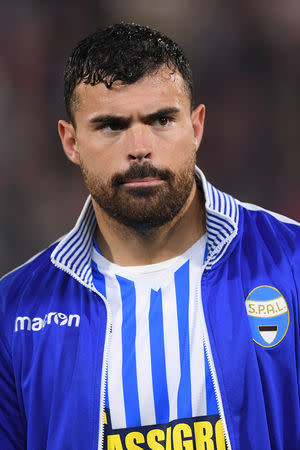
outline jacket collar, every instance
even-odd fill
[[[208,247],[206,263],[208,268],[215,264],[225,253],[229,245],[237,234],[238,230],[239,216],[239,202],[231,196],[217,189],[207,181],[202,171],[196,166],[195,172],[197,180],[201,181],[205,199],[206,219],[206,227],[208,243]]]
[[[196,167],[195,172],[198,183],[202,184],[205,199],[206,217],[206,227],[208,243],[206,262],[206,267],[210,268],[223,256],[231,242],[237,234],[239,217],[239,209],[237,200],[213,187],[206,179],[200,168]],[[57,267],[63,270],[88,287],[92,287],[91,253],[92,249],[92,240],[97,223],[90,196],[89,196],[79,217],[74,228],[68,234],[63,237],[55,248],[51,255],[51,261]]]

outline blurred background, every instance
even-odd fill
[[[190,59],[194,75],[196,103],[205,103],[207,108],[205,136],[198,155],[198,163],[212,183],[240,199],[271,209],[300,221],[300,122],[300,0],[242,0],[208,0],[97,0],[65,0],[48,2],[41,0],[15,0],[1,5],[0,31],[1,35],[0,100],[0,185],[2,217],[0,231],[1,262],[0,269],[2,274],[20,264],[68,231],[75,222],[87,195],[78,169],[66,160],[57,136],[57,120],[66,117],[63,102],[63,71],[66,58],[78,41],[98,27],[121,21],[135,22],[154,27],[167,34],[181,45]]]

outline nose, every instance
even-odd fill
[[[152,150],[151,139],[150,134],[148,129],[147,131],[147,125],[141,124],[137,124],[133,126],[128,130],[128,140],[127,144],[128,152],[128,160],[138,160],[140,161],[144,159],[150,159],[152,154]]]

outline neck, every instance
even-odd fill
[[[97,234],[96,236],[98,245],[104,257],[114,263],[124,266],[131,266],[153,264],[175,257],[183,253],[197,241],[205,232],[205,214],[203,193],[197,187],[195,182],[194,184],[191,193],[179,214],[170,222],[160,227],[151,229],[146,233],[140,233],[126,226],[119,223],[113,219],[92,200],[98,224]]]

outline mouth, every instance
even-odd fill
[[[150,187],[157,186],[163,183],[165,181],[160,178],[150,177],[146,177],[142,178],[137,178],[128,180],[123,183],[124,186],[131,187]]]

